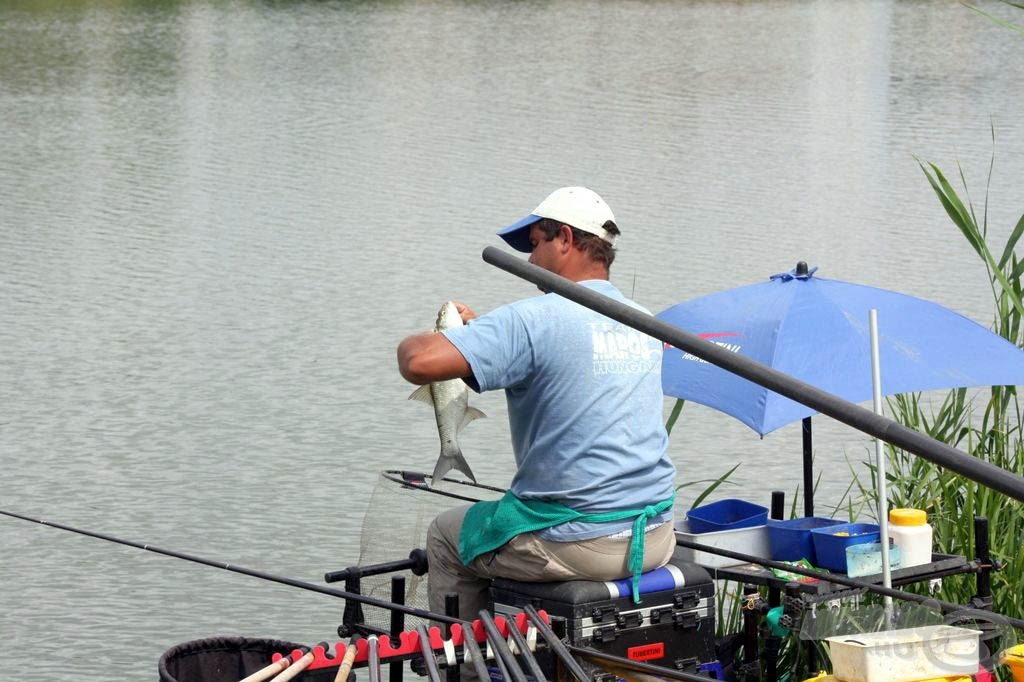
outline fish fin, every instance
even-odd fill
[[[477,482],[474,475],[471,470],[460,449],[457,449],[447,454],[442,453],[437,461],[432,476],[432,485],[441,480],[445,474],[453,469],[462,473],[474,483]]]
[[[486,418],[487,415],[479,409],[472,407],[467,407],[462,419],[458,426],[458,430],[460,430],[472,421],[478,418]]]
[[[438,458],[432,474],[432,485],[436,485],[442,479],[445,474],[453,468],[453,458],[443,455]]]
[[[430,384],[425,384],[418,387],[409,397],[410,400],[417,400],[433,405],[433,400]]]

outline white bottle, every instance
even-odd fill
[[[927,515],[923,510],[907,508],[890,509],[888,531],[895,545],[900,548],[902,568],[930,563],[932,559],[932,528],[927,522]]]

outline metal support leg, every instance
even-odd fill
[[[361,603],[347,598],[343,613],[342,623],[338,628],[338,633],[340,637],[348,637],[356,632],[356,626],[364,622],[364,616]],[[348,576],[345,580],[345,591],[354,594],[360,594],[360,576],[357,572]]]
[[[398,647],[400,643],[399,637],[405,626],[405,614],[396,610],[391,610],[390,633],[392,646]],[[391,602],[398,604],[405,604],[405,577],[395,576],[391,580]],[[389,682],[403,682],[403,662],[398,661],[389,664]]]
[[[765,645],[763,651],[763,665],[765,682],[778,682],[778,660],[781,643],[781,638],[769,635],[765,640]],[[785,495],[784,491],[773,491],[771,497],[771,518],[777,520],[784,520]],[[768,605],[770,609],[781,605],[781,590],[776,587],[769,587],[767,591]]]
[[[743,613],[742,613],[744,628],[744,662],[743,669],[744,679],[750,682],[758,682],[760,678],[758,667],[758,624],[759,614],[757,610],[747,607],[748,601],[759,597],[758,587],[751,585],[745,585],[743,593],[744,597]]]
[[[445,610],[445,614],[455,618],[459,617],[459,597],[457,593],[449,593],[444,596]],[[448,666],[446,673],[446,678],[447,682],[460,682],[461,676],[459,665]],[[452,635],[451,630],[451,624],[444,624],[444,639],[450,639]]]
[[[976,575],[976,594],[971,601],[973,607],[981,609],[990,609],[992,605],[991,580],[992,560],[990,554],[988,524],[987,518],[982,516],[974,516],[975,545],[975,556],[982,568]]]
[[[813,497],[814,493],[813,470],[812,436],[811,427],[811,417],[805,417],[802,422],[803,467],[804,493],[804,517],[814,517],[814,508]]]

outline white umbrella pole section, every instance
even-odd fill
[[[891,578],[888,533],[887,489],[886,484],[884,443],[881,438],[875,438],[876,461],[876,486],[882,565],[883,586],[891,590]],[[882,398],[877,310],[869,309],[869,329],[870,337],[874,412],[878,415],[882,416]],[[888,631],[893,628],[893,602],[890,596],[884,596],[885,626]]]

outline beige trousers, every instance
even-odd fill
[[[480,610],[489,607],[487,592],[491,579],[500,577],[518,581],[537,582],[576,580],[614,580],[630,576],[627,566],[631,537],[613,538],[604,537],[575,542],[556,542],[544,540],[532,533],[517,536],[496,551],[480,555],[467,566],[462,563],[458,553],[459,535],[468,505],[448,510],[438,515],[428,529],[426,548],[429,563],[428,580],[428,595],[430,611],[443,614],[445,594],[454,593],[459,596],[459,617],[468,620],[476,619]],[[667,522],[647,532],[645,539],[644,572],[666,565],[672,555],[675,545],[674,524]]]

